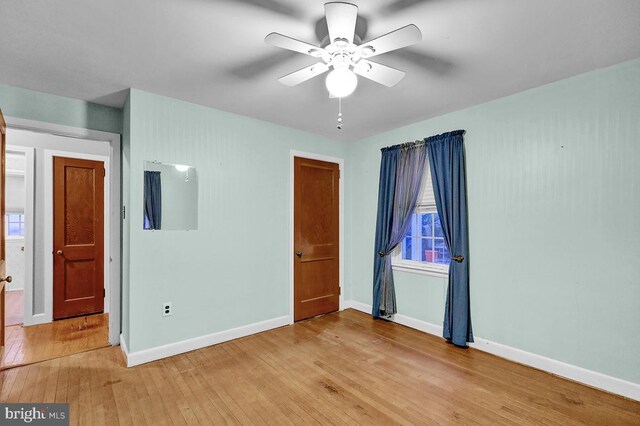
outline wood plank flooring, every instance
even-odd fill
[[[128,369],[119,347],[110,347],[0,372],[0,401],[19,402],[70,402],[71,425],[216,424],[461,424],[537,424],[560,425],[589,424],[640,425],[640,403],[612,395],[471,349],[462,350],[447,344],[441,339],[392,323],[385,322],[353,310],[348,310]]]
[[[108,346],[108,314],[97,314],[88,316],[66,319],[43,324],[26,327],[19,325],[5,327],[5,345],[0,351],[0,370],[17,366],[56,358]]]
[[[5,326],[9,326],[23,323],[24,299],[23,290],[15,290],[13,291],[6,291],[5,296],[5,307],[6,313],[5,322]]]

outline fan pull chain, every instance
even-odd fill
[[[343,98],[338,98],[339,106],[338,116],[337,121],[337,128],[338,130],[342,130],[343,123],[341,107],[341,99]]]

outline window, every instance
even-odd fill
[[[436,209],[430,173],[427,167],[421,193],[416,210],[411,218],[411,224],[403,240],[396,249],[392,261],[394,269],[415,272],[422,272],[432,275],[447,276],[450,257],[444,238],[439,216]]]
[[[15,214],[11,213],[5,215],[5,235],[17,237],[24,236],[25,230],[24,218],[24,214]]]

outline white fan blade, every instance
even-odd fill
[[[365,43],[359,46],[362,56],[368,58],[417,43],[422,40],[422,36],[421,32],[417,26],[410,24]]]
[[[282,84],[289,86],[294,86],[308,80],[325,72],[329,69],[328,65],[322,62],[317,63],[286,75],[278,79]]]
[[[352,4],[343,2],[330,2],[325,4],[325,13],[330,39],[330,43],[332,43],[338,38],[346,39],[349,43],[353,43],[354,36],[357,17],[358,7]]]
[[[396,69],[379,63],[361,59],[354,68],[354,72],[359,75],[386,86],[391,87],[397,84],[404,77],[405,72]]]
[[[317,57],[321,57],[324,49],[296,39],[274,32],[269,34],[265,38],[265,43],[278,47]]]

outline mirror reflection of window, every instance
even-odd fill
[[[161,171],[150,171],[144,170],[144,229],[157,230],[161,229],[162,217],[162,194]]]
[[[177,164],[169,164],[147,161],[144,166],[143,230],[196,230],[198,223],[198,186],[196,168],[187,165]]]

